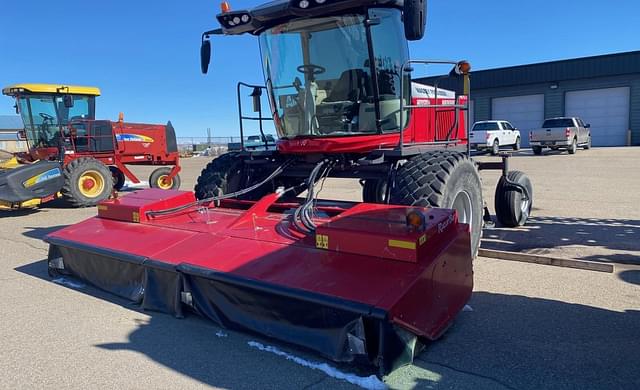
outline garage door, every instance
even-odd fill
[[[497,120],[506,120],[520,130],[521,134],[521,142],[524,147],[529,146],[529,139],[528,135],[530,130],[540,127],[544,119],[544,94],[537,94],[535,95],[527,95],[492,99],[492,119]]]
[[[594,146],[617,146],[626,145],[629,116],[630,91],[628,87],[621,87],[567,92],[565,96],[565,115],[579,117],[586,123],[591,124],[592,142]]]

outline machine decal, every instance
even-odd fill
[[[391,239],[388,240],[388,245],[389,247],[393,247],[405,249],[414,250],[416,249],[416,244],[415,242],[399,240]]]
[[[118,141],[131,142],[143,142],[150,143],[154,142],[154,139],[148,136],[138,134],[126,133],[122,133],[120,134],[116,134],[116,140]]]
[[[316,247],[322,249],[328,249],[329,238],[327,235],[317,234],[316,235]]]
[[[30,178],[23,182],[23,186],[26,188],[29,188],[45,181],[60,177],[62,173],[60,168],[54,168],[39,174]]]
[[[438,233],[442,233],[451,223],[453,223],[457,216],[455,213],[453,214],[451,214],[447,219],[443,221],[438,223],[437,227],[438,231]]]

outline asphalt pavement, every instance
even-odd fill
[[[164,314],[140,311],[137,307],[87,285],[67,279],[52,281],[46,269],[47,246],[40,240],[46,233],[94,215],[96,209],[69,209],[56,202],[38,211],[0,213],[0,388],[35,389],[137,388],[177,389],[223,388],[240,389],[300,388],[335,389],[355,387],[282,356],[252,348],[247,342],[258,341],[312,362],[335,364],[290,346],[254,336],[228,331],[193,315],[181,320]],[[640,359],[640,266],[617,263],[613,274],[480,258],[475,261],[475,288],[468,310],[462,312],[443,338],[427,346],[413,365],[399,369],[384,379],[389,388],[462,389],[640,389],[639,363]],[[580,246],[610,256],[607,261],[615,260],[618,253],[636,257],[640,215],[637,208],[639,148],[596,149],[573,156],[530,156],[525,153],[512,159],[512,167],[528,171],[536,187],[536,218],[563,218],[561,225],[581,224],[580,220],[592,220],[591,237],[609,237],[609,224],[623,223],[623,227],[615,230],[609,244],[569,242],[568,247]],[[360,196],[357,184],[336,180],[327,183],[323,196],[355,199]],[[183,188],[191,188],[207,158],[184,160]],[[566,181],[564,171],[584,165],[575,181]],[[483,172],[485,186],[492,189],[497,178]],[[558,227],[554,236],[571,231],[574,237],[581,230]],[[564,241],[559,238],[545,248],[562,250]],[[617,168],[614,172],[602,166],[607,164]],[[524,240],[533,235],[516,235]],[[544,225],[530,231],[545,230]],[[584,201],[572,201],[582,195]],[[345,373],[350,368],[338,366]]]

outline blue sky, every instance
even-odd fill
[[[219,2],[210,0],[156,1],[115,0],[103,1],[71,0],[4,1],[0,29],[0,86],[21,82],[49,82],[100,86],[103,95],[99,99],[97,113],[100,118],[117,120],[118,112],[123,111],[127,121],[162,123],[171,120],[180,136],[205,136],[207,127],[211,127],[214,136],[236,135],[238,130],[235,97],[236,81],[261,83],[262,75],[256,38],[251,36],[215,37],[213,43],[213,58],[209,75],[201,75],[199,69],[200,32],[217,27],[215,14],[219,12]],[[524,1],[430,0],[429,5],[426,38],[410,45],[412,58],[469,59],[475,70],[536,62],[640,49],[640,2],[633,0],[600,1],[586,0]],[[256,0],[229,0],[233,9],[241,9],[263,3]],[[13,113],[13,102],[3,95],[0,99],[0,115]]]

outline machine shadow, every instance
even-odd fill
[[[70,225],[56,225],[58,226],[40,227],[24,227],[29,230],[22,233],[25,237],[41,240],[47,235],[51,233],[69,226]]]
[[[636,269],[632,269],[634,270],[627,270],[621,271],[618,275],[620,279],[628,283],[639,285],[640,285],[640,270]]]
[[[640,339],[637,335],[640,328],[640,311],[634,310],[619,312],[583,305],[523,296],[476,292],[469,303],[475,311],[462,313],[457,322],[441,340],[433,343],[420,355],[414,364],[440,377],[440,381],[417,379],[415,388],[439,388],[476,389],[480,388],[537,389],[557,389],[578,388],[601,389],[638,389],[640,385],[636,362],[640,361]],[[633,277],[638,282],[638,274]],[[395,375],[403,375],[402,370]]]
[[[0,210],[0,218],[4,219],[9,218],[17,218],[33,214],[38,212],[40,210],[34,208],[34,209],[9,210]]]
[[[47,271],[47,259],[14,268],[19,272],[85,295],[96,298],[138,313],[144,313],[149,318],[137,321],[136,328],[130,333],[126,342],[116,342],[93,345],[104,350],[137,352],[174,371],[208,385],[221,388],[242,389],[270,388],[275,389],[299,389],[306,388],[329,377],[316,370],[303,368],[283,357],[260,351],[249,346],[247,341],[255,341],[272,346],[312,362],[325,363],[342,371],[365,376],[371,373],[325,359],[300,347],[250,333],[240,333],[225,329],[211,321],[189,311],[180,319],[168,314],[141,309],[140,305],[105,291],[71,276],[67,276],[52,278]],[[338,388],[352,388],[347,382],[340,382]],[[297,369],[287,371],[287,366]]]
[[[545,299],[475,291],[469,303],[474,311],[461,313],[456,322],[440,340],[430,343],[416,358],[413,365],[402,367],[384,379],[390,388],[442,389],[521,389],[610,388],[631,389],[640,388],[640,380],[634,362],[640,361],[640,339],[636,336],[640,325],[640,311],[619,312],[583,305]],[[148,319],[140,320],[125,342],[104,343],[95,346],[107,350],[137,352],[174,371],[208,385],[235,389],[268,388],[302,388],[319,381],[325,375],[315,370],[300,368],[281,357],[258,351],[249,347],[246,341],[257,340],[309,360],[327,364],[342,370],[363,374],[281,342],[224,330],[213,323],[195,315],[189,315],[184,319],[177,319],[167,314],[143,311],[138,306],[86,284],[74,290],[147,315]],[[49,281],[46,270],[46,260],[17,268],[15,270]],[[638,274],[630,275],[638,283]],[[347,382],[338,382],[347,388]]]
[[[564,217],[534,216],[528,220],[526,225],[515,229],[498,227],[485,229],[482,242],[482,248],[517,252],[524,251],[535,254],[549,254],[551,249],[578,245],[590,247],[603,247],[611,250],[633,252],[638,253],[619,253],[611,255],[600,255],[580,256],[579,259],[604,262],[614,262],[640,265],[640,220],[620,219],[604,219]]]

